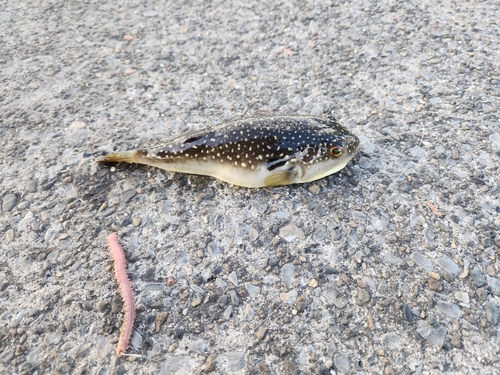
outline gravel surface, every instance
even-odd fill
[[[498,27],[500,12],[497,0],[474,1],[374,2],[284,1],[277,2],[129,1],[38,1],[0,2],[0,247],[0,374],[198,374],[498,374],[500,366],[500,185],[500,35]],[[243,117],[282,114],[333,115],[362,139],[362,151],[342,172],[313,183],[269,189],[239,189],[209,178],[170,173],[148,167],[120,165],[113,167],[98,165],[94,159],[104,152],[156,145],[180,132]],[[128,268],[137,304],[137,317],[128,357],[116,357],[114,352],[124,314],[104,237],[117,231],[129,262]]]

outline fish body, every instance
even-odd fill
[[[231,184],[252,188],[259,187],[284,185],[307,182],[319,179],[341,170],[354,156],[359,146],[359,139],[353,134],[331,117],[326,118],[307,116],[277,116],[275,117],[252,118],[224,123],[207,129],[180,135],[158,148],[151,150],[142,149],[108,154],[99,159],[100,162],[125,162],[149,165],[169,171],[211,176]]]

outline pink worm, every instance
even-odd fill
[[[135,304],[130,281],[127,274],[125,255],[118,241],[117,233],[112,233],[107,238],[107,243],[114,261],[115,275],[123,301],[124,309],[124,321],[122,326],[119,340],[116,349],[116,355],[120,356],[127,350],[131,336],[135,317]]]

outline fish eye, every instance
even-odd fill
[[[340,146],[336,145],[329,147],[329,152],[331,156],[335,157],[339,157],[341,156],[343,152],[343,148]]]

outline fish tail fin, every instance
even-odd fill
[[[141,162],[140,158],[145,155],[144,151],[133,150],[131,151],[124,151],[116,152],[104,155],[96,160],[105,163],[117,163],[121,162],[132,163],[139,163]]]

